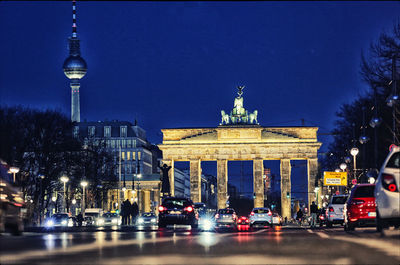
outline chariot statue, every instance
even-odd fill
[[[251,124],[258,124],[257,117],[258,111],[256,110],[253,112],[249,114],[247,110],[244,108],[243,103],[243,97],[242,97],[244,86],[238,86],[238,93],[237,91],[238,96],[234,99],[234,107],[230,113],[230,115],[228,115],[223,109],[221,112],[221,121],[220,125],[227,125],[244,124],[242,125]]]

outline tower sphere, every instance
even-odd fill
[[[80,79],[85,76],[85,75],[87,71],[87,65],[84,59],[78,55],[79,56],[74,56],[70,55],[64,62],[63,67],[65,75],[70,79]]]

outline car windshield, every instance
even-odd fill
[[[98,217],[99,215],[99,213],[85,213],[85,216],[89,216]]]
[[[57,220],[62,219],[67,219],[68,217],[68,215],[66,214],[55,214],[51,217]]]
[[[191,204],[188,200],[182,199],[167,199],[163,201],[163,206],[169,208],[182,208],[188,206],[192,205]]]
[[[232,214],[235,212],[231,209],[221,209],[217,212],[220,214]]]
[[[336,198],[336,196],[332,198],[332,204],[345,204],[347,199],[347,196],[337,196]]]
[[[352,197],[361,198],[370,197],[374,197],[374,192],[375,186],[373,185],[369,186],[361,186],[357,187],[355,191],[354,192],[354,196]]]
[[[103,217],[108,218],[118,217],[117,216],[117,214],[113,213],[107,213],[103,214]]]
[[[253,212],[256,213],[262,214],[263,213],[267,213],[270,211],[267,209],[254,209]]]
[[[152,213],[144,213],[143,212],[142,217],[153,217],[156,216]]]
[[[391,168],[395,168],[399,169],[400,167],[400,152],[397,152],[396,154],[395,152],[389,160],[386,166],[386,167]]]

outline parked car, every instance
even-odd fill
[[[12,234],[17,235],[21,235],[24,229],[23,215],[24,203],[22,198],[19,194],[18,190],[5,180],[0,177],[0,233],[10,230]]]
[[[68,214],[66,213],[55,213],[57,214],[53,214],[49,219],[48,217],[45,221],[45,226],[47,229],[51,229],[57,227],[68,227],[70,222],[70,219]]]
[[[331,228],[333,224],[341,224],[341,226],[344,222],[344,216],[343,214],[344,206],[348,198],[348,195],[333,195],[327,207],[326,212],[326,226]]]
[[[374,192],[376,200],[376,222],[377,230],[379,231],[390,226],[394,226],[398,228],[400,225],[400,147],[394,145],[392,149],[389,153],[382,166],[376,181],[375,191]]]
[[[236,213],[234,209],[230,208],[227,208],[223,209],[219,209],[216,214],[215,217],[215,224],[216,228],[231,228],[236,229],[237,225],[237,220],[238,218]]]
[[[193,228],[198,228],[198,215],[194,209],[194,206],[192,201],[188,199],[184,198],[174,197],[166,197],[162,202],[162,203],[159,207],[159,215],[158,226],[161,228],[165,227],[168,225],[182,224],[183,225],[189,225]]]
[[[358,184],[353,187],[351,191],[350,195],[345,205],[344,212],[344,231],[351,231],[355,229],[355,227],[366,226],[375,226],[376,212],[376,207],[374,194],[375,184]]]
[[[112,226],[121,225],[121,220],[120,216],[116,213],[107,212],[102,215],[103,223],[104,226]]]
[[[95,226],[96,224],[96,223],[95,219],[91,216],[85,216],[84,218],[83,225],[86,226]]]
[[[260,207],[262,208],[254,208],[251,212],[249,217],[250,221],[250,225],[251,227],[264,226],[262,227],[267,226],[273,227],[272,215],[272,211],[268,208]]]
[[[137,223],[136,224],[138,229],[150,228],[154,228],[158,226],[157,216],[153,213],[147,212],[149,213],[144,213],[137,219]]]

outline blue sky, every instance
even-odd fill
[[[150,141],[157,144],[162,140],[161,129],[180,127],[215,127],[220,123],[220,110],[232,110],[237,85],[244,85],[244,107],[251,111],[258,109],[258,120],[261,126],[299,126],[304,118],[306,126],[319,126],[321,132],[326,133],[332,129],[336,111],[342,103],[350,102],[366,90],[366,85],[361,81],[359,70],[361,51],[367,51],[371,42],[376,40],[382,31],[390,31],[400,15],[400,1],[314,2],[239,2],[83,2],[77,1],[78,36],[81,41],[81,52],[88,65],[88,72],[81,82],[81,120],[138,120],[139,125],[145,129]],[[1,57],[0,62],[0,103],[8,105],[21,104],[29,107],[58,109],[70,116],[70,96],[69,80],[63,75],[62,64],[68,54],[67,39],[71,34],[72,16],[71,2],[25,2],[1,1],[0,6]],[[330,137],[320,137],[323,152]]]

